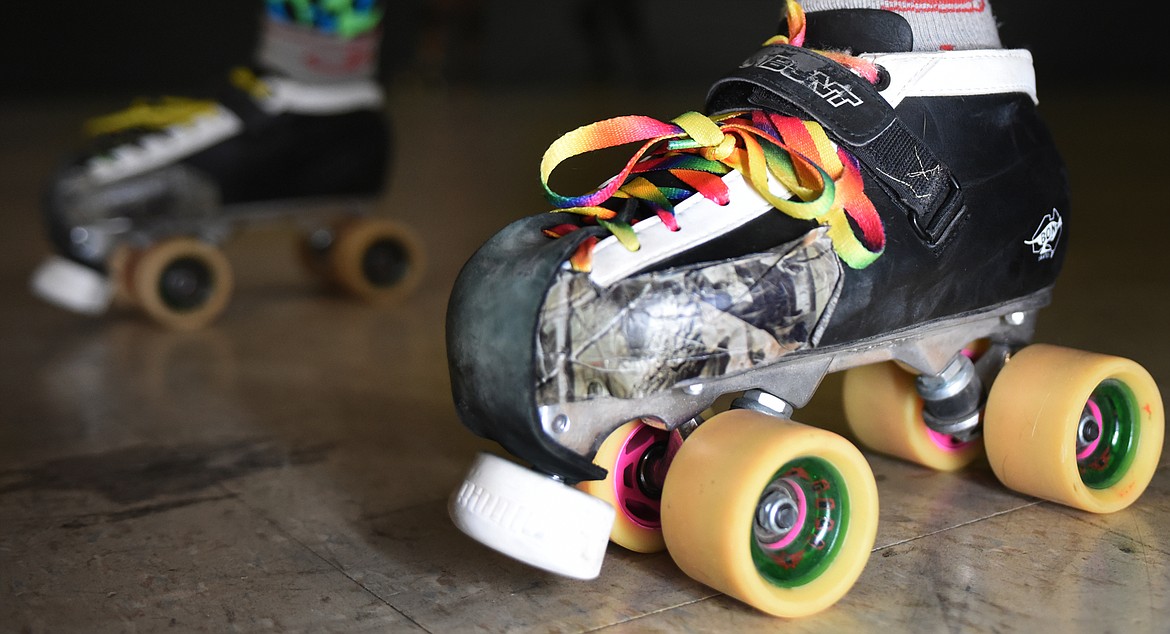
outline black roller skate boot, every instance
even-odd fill
[[[1030,343],[1038,310],[1048,303],[1067,248],[1070,214],[1065,168],[1038,113],[1031,56],[1024,50],[914,51],[908,26],[897,13],[837,10],[808,16],[790,1],[786,30],[710,89],[705,114],[687,113],[669,122],[629,116],[585,126],[555,141],[541,163],[544,182],[561,161],[581,152],[634,142],[642,144],[622,171],[587,195],[570,198],[547,191],[560,211],[520,219],[492,238],[467,262],[453,290],[446,324],[454,400],[462,420],[473,432],[501,443],[523,466],[484,453],[450,500],[451,517],[465,533],[519,560],[565,575],[587,579],[598,575],[607,539],[638,552],[667,548],[683,572],[770,614],[799,617],[828,607],[848,591],[864,567],[874,542],[878,509],[874,479],[862,454],[841,436],[791,421],[829,372],[846,371],[846,411],[855,435],[870,448],[941,469],[958,469],[986,449],[1000,479],[1010,488],[1089,511],[1110,512],[1130,504],[1149,483],[1160,454],[1163,430],[1162,398],[1148,373],[1132,361]]]
[[[371,213],[385,186],[392,153],[392,138],[381,86],[373,79],[378,33],[368,22],[349,26],[366,31],[350,37],[325,32],[312,18],[338,28],[336,16],[310,15],[310,26],[294,23],[278,3],[270,3],[256,68],[234,69],[215,99],[165,98],[137,103],[123,111],[88,121],[88,144],[52,178],[44,200],[49,237],[56,251],[33,275],[32,290],[46,300],[82,313],[101,314],[115,301],[136,306],[160,323],[181,330],[208,325],[226,306],[232,290],[231,266],[219,247],[239,229],[260,223],[291,222],[302,230],[304,263],[329,282],[363,299],[377,300],[400,296],[415,285],[421,268],[419,243],[406,228]]]

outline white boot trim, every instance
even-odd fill
[[[879,65],[888,71],[891,83],[880,94],[895,108],[902,100],[912,97],[936,97],[1018,93],[1027,94],[1034,103],[1038,103],[1033,59],[1029,51],[1022,49],[994,49],[880,54],[865,54],[860,56]]]

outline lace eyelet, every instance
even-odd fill
[[[880,92],[888,88],[891,84],[892,78],[888,70],[883,66],[877,63],[876,67],[878,72],[877,80],[873,86]]]

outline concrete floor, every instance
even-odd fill
[[[445,501],[478,451],[494,449],[462,428],[451,405],[442,326],[447,298],[458,268],[479,244],[511,218],[545,209],[537,179],[538,156],[559,133],[605,116],[640,113],[666,118],[697,105],[698,92],[484,93],[403,88],[390,105],[399,132],[398,161],[384,211],[415,227],[429,250],[427,279],[421,291],[400,306],[373,308],[323,293],[295,260],[292,233],[283,228],[243,233],[226,247],[239,281],[231,306],[215,326],[195,333],[167,332],[131,312],[87,319],[42,303],[27,291],[28,274],[47,251],[37,212],[39,187],[84,117],[120,103],[34,102],[0,104],[0,559],[0,632],[264,631],[305,632],[637,631],[1164,632],[1170,601],[1170,472],[1165,458],[1144,497],[1123,513],[1095,517],[1003,489],[985,463],[956,474],[938,473],[868,453],[881,495],[881,524],[868,566],[850,595],[821,615],[795,621],[773,619],[685,577],[666,554],[638,555],[611,545],[600,579],[588,583],[554,577],[497,555],[463,536],[448,520]],[[1073,248],[1053,306],[1042,313],[1037,340],[1131,358],[1146,366],[1163,387],[1170,386],[1170,296],[1163,247],[1170,225],[1164,194],[1168,128],[1147,125],[1164,117],[1164,101],[1140,94],[1095,96],[1043,94],[1044,105],[1074,178]],[[832,379],[799,419],[830,424],[841,417]]]

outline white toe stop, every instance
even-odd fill
[[[593,579],[599,575],[615,516],[614,508],[600,499],[539,473],[494,455],[481,453],[473,464],[463,483],[449,500],[449,512],[454,523],[464,532],[478,541],[515,559],[550,572],[577,579]]]
[[[101,314],[107,310],[111,302],[112,292],[110,281],[99,272],[62,257],[54,255],[43,261],[33,273],[30,282],[31,291],[40,298],[64,308],[80,313],[94,315]]]

